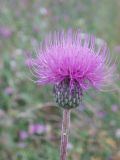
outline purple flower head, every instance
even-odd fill
[[[114,67],[115,66],[111,65],[111,61],[109,55],[109,51],[105,43],[103,46],[97,45],[97,40],[93,35],[85,34],[82,33],[78,31],[75,32],[71,30],[67,30],[69,31],[65,33],[64,31],[51,34],[42,42],[41,46],[37,54],[36,58],[32,58],[30,66],[36,79],[35,82],[40,85],[42,85],[53,84],[55,87],[55,91],[58,93],[59,88],[61,89],[59,95],[60,94],[62,93],[62,89],[67,91],[66,92],[66,97],[68,94],[68,92],[73,91],[72,97],[74,95],[74,91],[75,92],[79,93],[77,94],[78,98],[81,94],[82,96],[82,91],[87,90],[92,87],[98,89],[102,89],[104,85],[109,85],[112,79],[112,76],[114,71]],[[67,100],[66,103],[67,105]],[[77,101],[76,104],[78,103]]]

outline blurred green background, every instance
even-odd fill
[[[19,0],[0,0],[0,160],[59,160],[60,131],[61,127],[62,111],[54,104],[51,87],[38,87],[29,79],[29,71],[26,66],[25,54],[33,53],[41,41],[49,31],[59,30],[63,28],[67,29],[69,28],[80,29],[87,32],[93,33],[98,37],[107,41],[109,47],[112,55],[117,58],[117,71],[119,76],[120,70],[120,66],[119,62],[120,58],[120,0]],[[68,160],[120,160],[120,83],[119,82],[114,84],[114,91],[99,93],[90,90],[84,97],[80,107],[74,111],[72,111],[71,130],[68,147]]]

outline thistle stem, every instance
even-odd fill
[[[63,113],[62,127],[61,140],[60,155],[60,160],[66,160],[67,155],[67,151],[68,137],[69,132],[70,120],[70,110],[69,109],[65,109],[64,108]]]

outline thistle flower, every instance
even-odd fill
[[[64,31],[60,32],[56,32],[46,38],[41,44],[41,46],[37,54],[36,58],[32,58],[28,57],[29,61],[29,66],[32,70],[35,77],[35,82],[40,85],[44,85],[51,84],[54,86],[54,92],[56,101],[60,107],[64,108],[63,113],[62,129],[61,138],[60,156],[60,160],[66,160],[68,137],[70,122],[70,109],[79,106],[82,97],[84,92],[91,88],[101,90],[105,85],[109,86],[112,81],[114,70],[114,65],[110,64],[112,63],[109,55],[109,51],[106,44],[102,45],[97,45],[97,39],[92,35],[82,33],[78,31],[74,32],[70,30],[65,33]]]
[[[74,32],[70,30],[65,33],[64,31],[60,32],[56,32],[48,36],[42,43],[40,48],[37,54],[36,58],[31,58],[29,65],[33,70],[33,73],[36,79],[35,82],[40,85],[44,85],[51,84],[54,86],[54,90],[56,101],[61,107],[66,108],[72,108],[76,107],[80,104],[81,98],[84,92],[90,88],[94,88],[100,90],[102,90],[105,85],[109,86],[112,79],[113,74],[115,66],[111,65],[111,60],[109,54],[109,50],[105,44],[101,45],[101,46],[97,44],[97,39],[92,35],[84,34],[79,31]]]

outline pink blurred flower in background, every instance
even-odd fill
[[[7,26],[0,26],[0,37],[5,38],[10,38],[12,36],[13,32],[13,30]]]
[[[27,139],[28,137],[28,132],[23,130],[19,132],[19,139],[23,141]]]
[[[47,128],[46,126],[42,124],[37,123],[35,124],[30,124],[28,128],[28,131],[30,135],[37,134],[41,134],[46,132]]]
[[[96,114],[97,117],[100,118],[104,118],[105,117],[107,113],[104,111],[97,111]]]
[[[8,95],[12,95],[14,93],[14,89],[11,87],[9,86],[4,89],[4,93]]]
[[[67,144],[67,149],[70,150],[74,149],[73,148],[73,145],[70,143]]]
[[[114,112],[117,112],[118,110],[118,106],[115,104],[111,106],[111,110]]]

